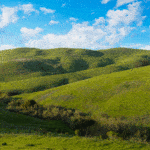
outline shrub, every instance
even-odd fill
[[[93,119],[82,117],[77,118],[75,117],[71,117],[71,127],[75,129],[80,129],[87,128],[87,127],[92,125],[95,124],[96,120],[95,122]]]
[[[8,94],[8,96],[12,96],[21,94],[23,92],[18,90],[12,90],[14,91],[10,91],[6,94]]]
[[[19,105],[20,107],[23,102],[22,100],[12,100],[12,101],[8,103],[7,109],[12,110],[16,110],[17,112],[17,107],[18,109]]]
[[[27,101],[22,105],[24,109],[25,108],[26,109],[30,107],[35,107],[33,106],[37,103],[36,102],[35,100],[29,100]]]
[[[118,133],[117,133],[113,131],[109,131],[105,134],[107,135],[109,139],[114,139],[118,138]]]
[[[10,98],[8,95],[8,93],[2,92],[0,92],[0,102],[7,104],[9,103],[11,99]]]
[[[104,118],[107,118],[107,120],[110,116],[108,114],[104,113],[100,115]]]
[[[75,130],[75,135],[80,136],[80,130],[78,129]]]
[[[26,144],[26,146],[36,146],[33,144]]]
[[[1,144],[3,145],[7,145],[7,143],[5,142],[3,143]]]

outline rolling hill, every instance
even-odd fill
[[[136,137],[140,134],[141,140],[145,135],[148,142],[149,137],[147,134],[150,130],[150,111],[149,113],[150,105],[150,52],[146,50],[142,50],[125,48],[115,48],[95,51],[86,49],[77,49],[65,48],[49,49],[45,50],[32,48],[18,48],[16,49],[0,51],[0,114],[0,121],[2,137],[7,141],[4,132],[12,134],[14,132],[21,136],[21,133],[35,133],[41,129],[44,135],[44,130],[52,136],[49,137],[55,139],[56,134],[63,131],[63,135],[56,135],[59,137],[63,136],[66,131],[70,135],[65,135],[66,137],[62,137],[62,142],[66,138],[74,137],[74,131],[66,124],[58,120],[52,120],[50,121],[23,114],[19,114],[19,112],[12,112],[7,109],[8,102],[20,100],[26,102],[33,99],[38,104],[47,107],[50,105],[61,106],[67,109],[74,109],[91,115],[91,119],[95,120],[97,124],[88,130],[94,134],[98,132],[98,136],[102,135],[100,129],[108,125],[106,135],[107,135],[102,141],[97,139],[91,139],[91,143],[95,142],[100,145],[99,149],[101,149],[106,148],[104,142],[109,143],[111,139],[108,131],[115,131],[118,136],[122,137],[123,133],[117,129],[119,125],[126,130],[122,125],[128,125],[133,123],[138,130],[132,138]],[[147,150],[150,144],[146,143],[146,147],[141,144],[141,149],[145,147]],[[86,138],[81,142],[86,143],[90,138]],[[125,143],[119,140],[120,144],[123,148]],[[103,140],[107,137],[109,137],[108,141]],[[127,141],[130,146],[131,139]],[[133,145],[138,147],[136,141]],[[77,137],[77,144],[80,140]],[[92,149],[92,144],[88,146]],[[95,144],[95,149],[99,148]],[[68,146],[68,148],[75,149],[72,147]],[[123,117],[126,119],[118,119]],[[65,140],[69,142],[69,138]],[[113,141],[114,143],[118,141]]]

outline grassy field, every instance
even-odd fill
[[[104,125],[108,124],[113,126],[114,125],[119,124],[117,118],[125,117],[125,123],[132,122],[141,127],[146,127],[150,128],[150,81],[150,52],[145,50],[122,48],[116,48],[112,49],[95,51],[83,49],[64,49],[66,48],[45,50],[26,48],[16,48],[18,49],[0,51],[0,102],[0,149],[150,149],[149,144],[148,143],[134,137],[126,140],[109,136],[107,139],[102,139],[101,135],[90,137],[85,137],[75,136],[75,132],[66,124],[60,120],[44,120],[27,115],[9,111],[7,107],[8,104],[3,101],[22,100],[25,102],[29,100],[34,100],[39,104],[45,106],[51,105],[60,106],[70,109],[74,109],[79,110],[84,113],[91,113],[91,118]],[[94,132],[98,132],[93,129],[90,129]],[[105,115],[107,117],[101,117]],[[7,144],[3,144],[5,141]]]
[[[0,143],[7,143],[7,145],[2,145],[0,146],[1,150],[8,150],[10,149],[15,150],[20,149],[43,150],[41,149],[48,150],[77,150],[75,149],[84,150],[115,150],[123,150],[127,149],[134,150],[146,150],[150,149],[150,146],[146,144],[138,143],[139,144],[130,141],[110,140],[104,140],[96,138],[88,138],[75,136],[71,137],[59,135],[50,135],[46,136],[40,135],[36,135],[16,134],[11,135],[7,134],[2,134],[4,135],[0,135],[1,136],[0,141]]]
[[[26,99],[33,99],[37,101],[41,104],[45,105],[49,104],[60,105],[70,108],[76,108],[81,110],[85,112],[91,111],[92,114],[98,116],[102,112],[107,113],[112,116],[117,116],[122,115],[127,116],[144,115],[149,114],[150,100],[149,102],[150,92],[150,83],[149,85],[150,77],[150,66],[146,66],[144,67],[136,68],[132,70],[129,70],[102,75],[81,81],[76,82],[61,86],[46,90],[38,92],[30,93],[24,93],[13,97],[17,98]]]

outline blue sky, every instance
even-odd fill
[[[39,0],[33,1],[3,0],[3,2],[0,2],[0,50],[10,49],[20,47],[33,47],[43,49],[48,49],[61,47],[76,48],[83,48],[95,50],[112,48],[115,47],[126,47],[144,49],[150,50],[150,16],[149,18],[150,10],[150,0],[82,0],[45,0],[43,1]]]

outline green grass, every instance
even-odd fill
[[[93,69],[95,68],[99,69],[99,67],[103,67],[102,71],[103,70],[107,70],[106,72],[120,71],[122,70],[134,68],[140,60],[150,60],[150,53],[147,51],[122,48],[96,51],[81,49],[55,49],[45,50],[26,48],[16,48],[18,49],[1,51],[0,53],[1,57],[0,65],[1,65],[2,70],[0,73],[1,76],[0,81],[5,82],[6,82],[25,79],[32,77],[38,77],[47,75],[60,74],[75,72],[84,70],[83,74],[87,74],[88,69],[90,73],[93,70],[89,70],[89,69]],[[100,71],[101,73],[101,70],[97,70]],[[96,71],[95,69],[94,72]],[[81,80],[83,79],[82,77]]]
[[[1,143],[7,142],[7,145],[0,145],[0,148],[3,150],[10,149],[14,150],[19,149],[31,149],[35,150],[40,149],[47,149],[67,150],[77,150],[75,149],[82,150],[104,150],[102,149],[109,150],[122,150],[126,149],[135,150],[146,150],[150,149],[150,146],[145,144],[138,143],[126,141],[114,140],[103,140],[95,138],[91,138],[79,137],[76,136],[72,137],[63,137],[60,135],[55,137],[54,135],[52,136],[46,136],[28,135],[24,135],[18,134],[20,135],[14,134],[15,135],[4,134],[6,135],[1,135],[0,142]]]
[[[0,90],[9,94],[11,99],[21,99],[25,101],[32,99],[45,106],[51,104],[65,106],[63,107],[78,109],[85,113],[90,112],[93,118],[99,121],[102,114],[107,114],[112,117],[117,117],[125,116],[129,120],[133,120],[138,116],[142,125],[150,127],[149,121],[150,97],[150,51],[124,48],[117,48],[95,51],[83,49],[69,49],[65,48],[45,50],[30,48],[16,48],[18,49],[10,50],[0,51]],[[94,149],[150,149],[149,144],[144,145],[144,144],[136,142],[116,140],[103,140],[95,138],[84,138],[73,136],[74,131],[73,131],[60,121],[53,120],[50,121],[42,120],[21,114],[10,112],[4,108],[4,104],[0,103],[0,132],[2,133],[0,137],[0,149],[47,149]],[[41,135],[43,130],[48,130],[49,137],[45,135],[40,136],[32,134],[37,134],[37,128]],[[61,134],[59,135],[55,132],[58,130],[68,132],[70,135]],[[1,145],[2,142],[6,142],[8,145]],[[34,144],[34,146],[26,146],[26,144]],[[145,120],[141,120],[143,116],[145,116]],[[23,133],[28,133],[33,135],[27,135]],[[22,142],[18,142],[20,138]],[[18,135],[13,135],[14,132]]]
[[[71,134],[73,134],[75,133],[62,122],[63,121],[53,120],[49,121],[43,120],[36,118],[28,116],[21,114],[17,114],[4,109],[4,107],[0,107],[0,132],[5,133],[18,132],[16,133],[23,132],[27,132],[27,133],[32,131],[33,132],[37,131],[38,129],[39,133],[41,128],[41,132],[44,129],[50,132],[56,132],[56,130],[64,131],[63,132],[63,133],[67,132]]]
[[[149,82],[150,70],[150,66],[143,67],[137,68],[136,69],[119,72],[97,76],[92,78],[65,85],[47,90],[33,93],[29,94],[25,94],[14,96],[19,98],[26,99],[33,99],[39,102],[44,105],[52,104],[66,106],[64,107],[76,108],[86,112],[90,111],[93,115],[98,116],[102,112],[106,113],[112,116],[121,116],[119,115],[129,116],[142,115],[149,114],[150,103],[149,99],[150,95],[150,86]]]

